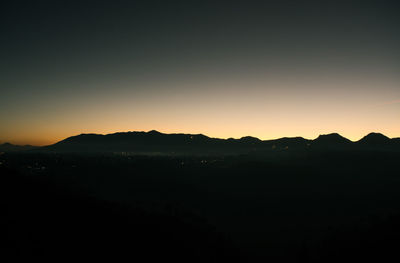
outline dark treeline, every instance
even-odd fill
[[[289,149],[279,151],[238,155],[206,155],[154,156],[122,154],[12,152],[0,155],[2,206],[6,212],[2,219],[2,240],[7,244],[5,252],[17,259],[35,257],[49,260],[71,258],[81,255],[91,258],[126,258],[134,260],[144,257],[182,261],[215,262],[233,261],[252,262],[260,260],[273,262],[359,262],[372,259],[380,261],[393,257],[398,258],[397,249],[400,242],[400,180],[398,172],[399,151],[368,149],[315,148],[307,150]]]

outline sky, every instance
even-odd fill
[[[198,133],[221,138],[252,136],[264,139],[300,136],[311,139],[323,134],[336,132],[352,140],[357,140],[371,132],[380,132],[390,137],[400,137],[400,3],[396,1],[222,1],[40,1],[2,1],[0,9],[0,143],[47,145],[80,133],[104,133],[156,130],[167,133]]]

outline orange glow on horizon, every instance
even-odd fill
[[[1,140],[0,143],[4,143],[7,142],[18,145],[27,145],[44,146],[53,144],[71,136],[73,136],[84,133],[109,134],[118,132],[122,132],[141,131],[147,132],[151,130],[156,130],[162,133],[169,134],[177,133],[192,134],[202,134],[208,136],[208,137],[225,139],[232,138],[238,139],[245,136],[249,136],[256,137],[262,140],[267,140],[276,139],[284,137],[302,137],[308,139],[314,139],[323,134],[335,133],[336,132],[349,139],[353,141],[357,141],[366,135],[371,132],[380,132],[376,130],[366,131],[361,135],[359,134],[351,134],[333,130],[334,131],[322,131],[319,133],[308,134],[304,135],[299,133],[291,132],[285,132],[273,134],[230,133],[218,132],[211,133],[203,132],[199,130],[187,130],[165,129],[132,129],[130,130],[99,130],[79,132],[72,132],[69,134],[62,134],[58,135],[54,134],[51,136],[26,138],[22,133],[20,136],[16,136],[9,140]],[[383,132],[383,134],[391,138],[396,138],[392,134]]]
[[[400,94],[395,82],[364,81],[344,80],[326,84],[324,79],[299,82],[292,80],[281,81],[277,80],[257,79],[236,83],[232,81],[221,81],[192,84],[188,82],[178,82],[180,93],[171,84],[157,93],[136,93],[127,89],[120,88],[123,92],[114,95],[111,91],[98,92],[94,95],[72,100],[69,96],[59,96],[55,99],[49,99],[44,103],[41,99],[31,102],[29,110],[10,108],[7,114],[0,112],[2,123],[0,127],[0,142],[8,142],[16,144],[48,145],[77,134],[88,133],[108,134],[117,132],[157,130],[164,133],[181,133],[202,134],[212,137],[223,138],[251,136],[264,140],[299,136],[309,139],[315,139],[318,135],[336,132],[351,140],[356,141],[371,132],[378,132],[390,137],[400,137],[400,104],[398,98]],[[378,84],[388,88],[378,92],[374,89]]]

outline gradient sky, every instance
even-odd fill
[[[265,139],[270,139],[287,136],[301,136],[312,139],[320,134],[337,132],[350,139],[357,140],[371,131],[381,132],[390,137],[400,137],[400,1],[241,1],[204,1],[14,1],[0,4],[1,37],[0,46],[0,142],[42,145],[53,143],[66,137],[82,133],[108,133],[122,131],[158,130],[162,132],[202,133],[214,137],[229,138],[249,135]]]

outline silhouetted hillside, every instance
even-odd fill
[[[225,140],[212,138],[199,134],[194,135],[190,134],[165,134],[154,131],[148,132],[135,132],[117,133],[105,135],[91,134],[83,134],[76,136],[70,137],[51,146],[43,148],[43,150],[73,152],[126,152],[147,153],[151,154],[163,153],[172,154],[176,153],[205,152],[212,150],[216,151],[223,150],[228,146]]]
[[[0,144],[0,152],[15,152],[20,151],[31,150],[39,147],[28,145],[16,145],[9,143],[3,143],[5,144]]]
[[[264,141],[265,144],[270,145],[274,148],[276,147],[279,148],[304,148],[309,146],[312,141],[313,140],[308,140],[301,137],[294,137],[290,138],[284,137],[286,138],[282,138],[274,140],[270,140]]]
[[[262,141],[253,137],[244,137],[240,139],[226,139],[211,138],[201,134],[165,134],[155,131],[148,132],[131,132],[110,134],[106,135],[90,134],[83,134],[76,136],[70,137],[53,145],[40,149],[50,151],[73,152],[130,152],[146,154],[215,154],[246,153],[253,150],[257,147],[261,146]]]
[[[357,143],[364,145],[376,146],[383,145],[388,145],[391,143],[391,139],[384,135],[380,133],[371,133],[369,134],[358,141]]]
[[[342,136],[337,133],[333,133],[331,134],[321,135],[316,139],[313,141],[313,145],[324,146],[330,146],[334,147],[339,146],[350,145],[352,142],[348,139]]]
[[[105,135],[93,134],[84,134],[73,136],[52,145],[40,148],[39,151],[66,152],[108,152],[129,153],[150,155],[178,155],[187,154],[226,155],[256,153],[263,153],[281,149],[286,150],[329,149],[356,149],[362,146],[365,148],[366,145],[377,147],[391,145],[395,145],[395,139],[391,139],[381,134],[372,133],[357,142],[353,142],[336,133],[321,135],[314,140],[308,140],[300,137],[284,138],[263,141],[257,138],[249,136],[243,137],[239,139],[225,139],[211,138],[201,134],[165,134],[153,130],[149,132],[131,132],[117,133]]]
[[[0,155],[0,203],[6,212],[0,216],[1,238],[7,246],[0,247],[2,255],[11,255],[19,262],[34,258],[58,262],[63,258],[70,260],[81,254],[92,261],[105,258],[115,262],[121,262],[120,257],[137,261],[141,258],[190,262],[231,262],[239,256],[244,262],[365,262],[369,259],[386,262],[393,257],[398,260],[400,201],[398,170],[399,151],[371,148],[352,143],[344,148],[312,147],[313,142],[300,138],[285,138],[278,140],[258,142],[250,138],[250,142],[265,148],[265,154],[249,154],[216,156],[178,155],[131,155],[107,153],[78,153],[29,151],[4,153]],[[233,146],[250,145],[244,140],[228,140]],[[95,140],[107,136],[87,135]],[[144,136],[161,136],[157,133]]]
[[[232,245],[228,239],[217,232],[202,219],[183,211],[175,212],[173,206],[170,211],[153,212],[140,207],[114,202],[97,199],[89,196],[85,193],[56,182],[52,179],[41,176],[25,176],[13,171],[0,167],[0,202],[2,213],[0,220],[0,251],[2,262],[25,262],[29,261],[48,262],[70,262],[78,259],[90,262],[102,261],[117,262],[137,262],[165,261],[182,262],[237,262],[239,258]]]

